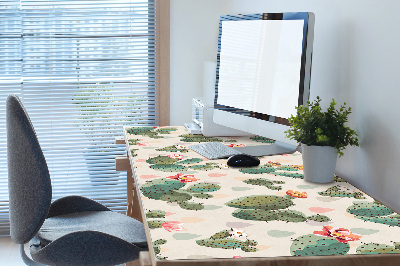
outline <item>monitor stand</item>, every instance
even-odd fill
[[[253,156],[265,156],[274,155],[289,154],[293,153],[297,150],[298,146],[296,146],[277,141],[275,143],[268,145],[261,145],[242,147],[234,147],[234,149],[243,153],[246,154]]]

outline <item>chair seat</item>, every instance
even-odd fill
[[[52,217],[45,220],[43,225],[37,234],[42,246],[44,246],[70,233],[82,231],[97,231],[117,237],[142,248],[147,248],[147,242],[143,224],[134,219],[122,214],[110,211],[85,211],[83,212],[76,212]]]

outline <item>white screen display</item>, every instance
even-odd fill
[[[295,108],[298,104],[300,76],[304,20],[248,20],[246,21],[222,21],[222,28],[218,93],[217,103],[223,105],[260,113],[286,118],[295,113]]]

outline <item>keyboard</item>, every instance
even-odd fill
[[[207,142],[209,143],[205,143],[189,146],[190,149],[205,157],[209,159],[214,159],[225,158],[238,154],[242,154],[242,152],[238,151],[223,144],[219,142]]]

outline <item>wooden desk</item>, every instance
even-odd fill
[[[183,127],[135,128],[124,128],[124,140],[127,144],[128,158],[116,158],[117,169],[124,168],[128,173],[128,215],[144,221],[150,249],[149,254],[142,254],[143,265],[151,261],[152,265],[267,265],[296,265],[400,265],[400,216],[340,178],[329,184],[315,184],[303,181],[301,153],[262,157],[260,166],[253,168],[230,168],[225,165],[225,160],[208,160],[187,148],[202,141],[221,141],[228,145],[258,145],[269,140],[244,137],[236,138],[211,138],[189,135]]]

